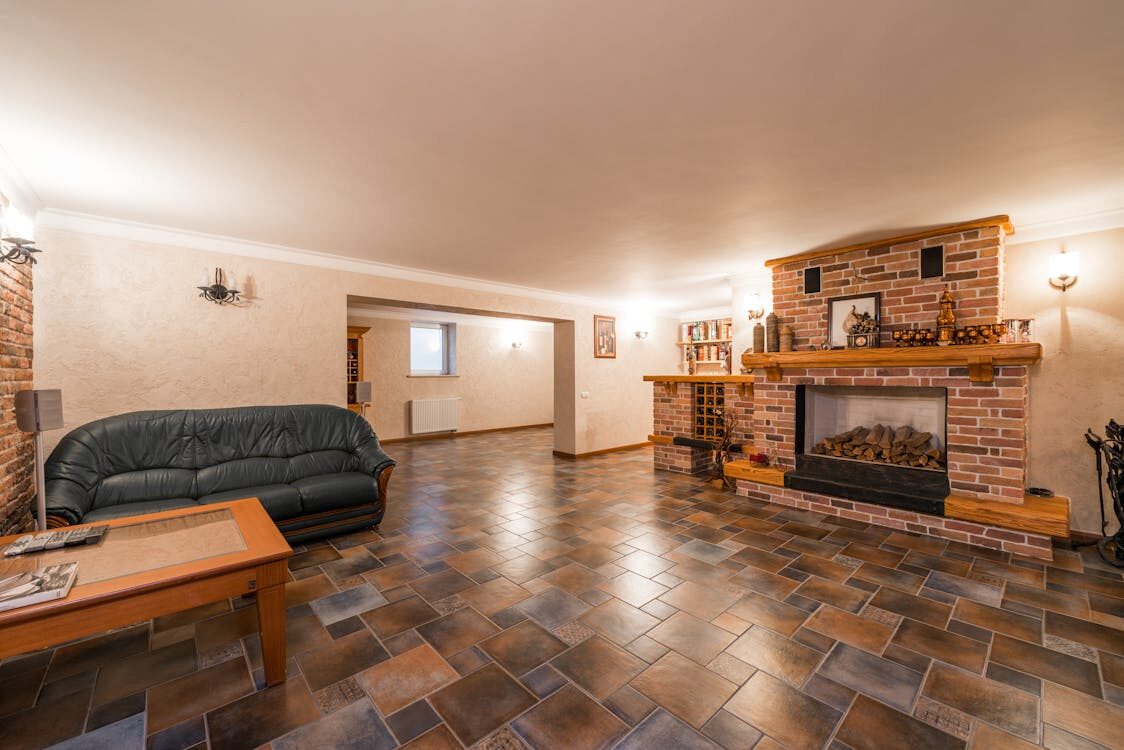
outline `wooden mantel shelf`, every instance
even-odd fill
[[[646,375],[642,377],[645,382],[698,383],[754,383],[754,375],[738,375],[720,374],[710,375],[704,374],[688,375],[675,374],[671,375]]]
[[[673,393],[677,384],[682,383],[731,383],[738,384],[740,392],[743,397],[751,397],[754,380],[754,376],[748,375],[719,374],[713,375],[702,374],[690,375],[674,374],[676,375],[643,375],[643,381],[662,384],[665,390],[669,394]]]
[[[1006,365],[1030,365],[1042,360],[1042,346],[1038,343],[971,345],[936,347],[909,347],[819,350],[756,354],[748,351],[741,356],[742,366],[748,369],[764,370],[769,382],[780,382],[784,369],[892,367],[966,367],[972,383],[991,383],[994,379],[994,367]]]

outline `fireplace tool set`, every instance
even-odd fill
[[[1094,433],[1091,428],[1086,431],[1085,439],[1095,453],[1102,521],[1102,532],[1105,536],[1096,544],[1101,556],[1107,563],[1116,567],[1124,568],[1124,428],[1114,420],[1110,420],[1103,438]],[[1113,508],[1118,524],[1118,531],[1111,537],[1107,535],[1107,521],[1105,517],[1104,502],[1105,468],[1107,464],[1107,482],[1113,503]]]

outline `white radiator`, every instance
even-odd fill
[[[441,398],[437,399],[410,400],[411,434],[419,434],[446,431],[457,431],[459,424],[459,398]]]

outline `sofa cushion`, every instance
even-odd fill
[[[342,472],[320,475],[297,480],[291,484],[300,492],[301,503],[304,513],[313,513],[340,508],[373,503],[377,498],[377,483],[374,477],[358,472]]]
[[[211,466],[200,468],[196,475],[197,496],[201,496],[249,487],[267,486],[284,484],[289,481],[289,459],[285,458],[259,456],[230,460]]]
[[[199,498],[199,504],[204,505],[252,497],[257,497],[271,518],[278,520],[290,518],[299,515],[302,511],[300,494],[296,488],[290,485],[280,484],[258,486],[209,494]]]
[[[196,496],[195,471],[181,468],[148,468],[114,474],[106,477],[97,484],[94,492],[93,507],[98,508],[114,506],[120,504],[148,501],[154,498],[176,498]]]
[[[191,507],[198,507],[196,501],[189,498],[171,498],[173,499],[154,500],[139,502],[133,502],[111,506],[96,508],[85,514],[81,521],[83,523],[93,523],[106,521],[112,519]]]

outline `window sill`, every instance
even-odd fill
[[[458,378],[460,374],[418,374],[408,373],[405,377],[412,378]]]

